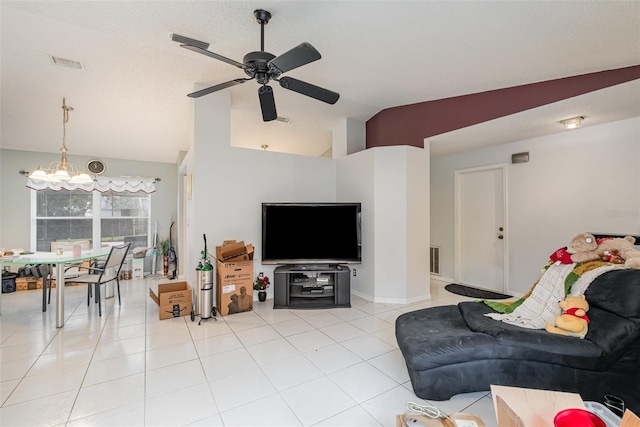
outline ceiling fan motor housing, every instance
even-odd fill
[[[251,52],[245,55],[243,59],[244,67],[244,71],[248,76],[252,78],[256,77],[257,82],[261,84],[266,84],[271,77],[277,77],[280,73],[274,73],[269,69],[268,62],[273,59],[276,55],[262,51],[257,51],[255,52]]]

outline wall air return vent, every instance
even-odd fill
[[[49,57],[54,65],[66,68],[85,71],[84,65],[81,62],[69,59],[59,57],[51,55]]]
[[[438,275],[440,274],[440,247],[432,246],[430,248],[430,273]]]

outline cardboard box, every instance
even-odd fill
[[[149,289],[150,297],[159,305],[159,319],[162,320],[170,318],[185,316],[189,316],[192,311],[193,292],[191,286],[186,282],[173,282],[158,285],[157,295],[152,289]]]
[[[498,425],[502,427],[554,427],[553,417],[562,410],[570,408],[576,408],[585,409],[585,405],[579,394],[573,393],[503,386],[490,385]]]
[[[38,279],[32,276],[27,276],[29,277],[22,277],[16,278],[16,290],[18,291],[29,290],[37,289],[38,285]]]
[[[235,260],[235,258],[245,255],[248,251],[244,241],[239,241],[241,242],[223,244],[222,246],[216,247],[216,256],[218,260],[223,261]],[[218,248],[220,248],[219,252]]]
[[[216,246],[216,253],[218,257],[216,267],[216,305],[218,312],[223,316],[240,312],[251,311],[253,307],[253,283],[254,279],[253,270],[253,257],[254,249],[252,245],[245,245],[241,242],[245,249],[243,254],[235,255],[232,259],[222,260],[222,249],[225,247]]]

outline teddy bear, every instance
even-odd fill
[[[580,262],[584,262],[593,260],[600,259],[600,255],[597,252],[598,244],[596,239],[592,234],[583,232],[573,237],[567,246],[559,249],[550,256],[550,262],[559,262],[564,264],[568,264]]]
[[[640,268],[640,252],[635,247],[635,237],[631,236],[626,236],[623,238],[612,238],[604,239],[599,243],[597,251],[601,259],[606,259],[614,254],[618,254],[624,263],[625,267],[630,268]]]
[[[590,321],[586,313],[590,307],[584,295],[579,296],[570,296],[559,302],[559,305],[562,310],[562,314],[555,319],[555,325],[547,324],[545,328],[547,332],[563,335],[584,338],[587,333]]]

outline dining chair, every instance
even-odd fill
[[[41,275],[43,279],[43,306],[42,311],[46,313],[46,308],[47,304],[50,304],[51,296],[52,282],[56,280],[56,268],[49,264],[43,264],[40,269]],[[70,240],[52,241],[50,244],[50,248],[51,252],[55,252],[59,249],[66,251],[72,251],[75,245],[80,245],[82,251],[91,249],[91,241],[87,239],[84,240]],[[87,272],[79,271],[78,267],[82,266],[83,263],[75,263],[68,266],[64,269],[64,275],[65,283],[73,283],[73,279],[79,276],[87,274]],[[47,287],[48,289],[48,299],[46,295]]]
[[[119,275],[131,243],[127,243],[119,246],[112,246],[108,256],[103,266],[99,267],[94,266],[90,267],[79,267],[80,269],[84,268],[89,269],[90,273],[73,279],[73,283],[82,283],[87,284],[87,305],[90,305],[91,293],[91,287],[93,284],[93,293],[95,297],[95,302],[98,303],[100,317],[101,315],[101,308],[100,285],[115,281],[117,285],[118,299],[119,305],[121,305]]]

